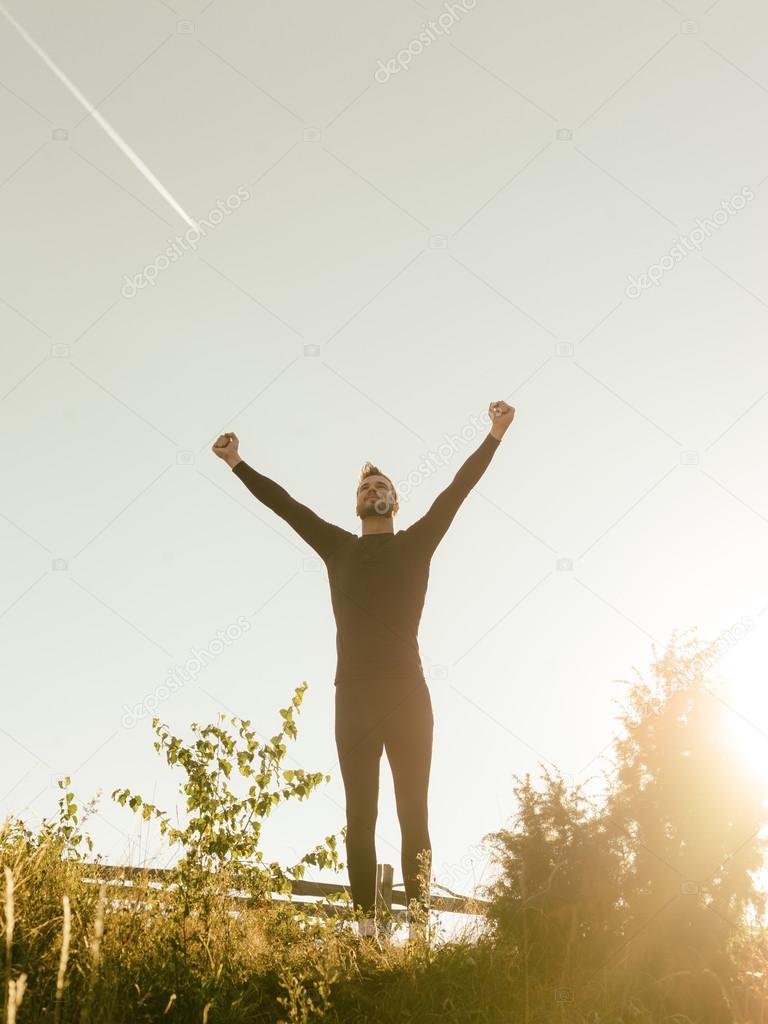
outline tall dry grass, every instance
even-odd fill
[[[308,1024],[315,1021],[371,1022],[438,1021],[442,1024],[509,1024],[596,1023],[659,1024],[660,1020],[638,997],[638,980],[611,970],[581,986],[571,978],[567,997],[527,975],[525,954],[476,927],[437,946],[434,932],[421,942],[378,950],[357,940],[356,930],[331,916],[312,920],[301,914],[294,921],[284,906],[240,904],[238,916],[233,916],[226,875],[207,880],[204,897],[191,909],[177,892],[160,892],[145,880],[127,887],[89,883],[95,871],[86,864],[67,862],[53,843],[35,841],[8,830],[0,834],[0,857],[5,877],[3,938],[6,1024],[141,1024],[163,1020],[215,1024]]]

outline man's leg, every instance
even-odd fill
[[[337,687],[335,702],[335,736],[346,799],[346,846],[348,871],[353,904],[367,919],[375,916],[376,863],[375,830],[378,809],[379,769],[383,740],[381,728],[373,727],[376,720],[370,715],[370,706],[363,695],[343,692],[341,687]]]
[[[428,887],[431,876],[431,846],[428,828],[428,787],[432,754],[433,716],[430,695],[426,684],[416,685],[398,707],[397,714],[387,717],[384,741],[393,776],[397,810],[402,836],[401,862],[406,896],[407,900],[416,899],[422,906],[426,906],[429,894]],[[425,853],[430,860],[426,891],[420,887],[419,876],[420,868],[419,853]]]

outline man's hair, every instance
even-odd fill
[[[396,489],[391,479],[385,474],[374,464],[370,462],[366,462],[362,467],[360,471],[357,487],[358,489],[365,478],[375,475],[383,476],[390,484],[392,490],[394,493],[396,501],[397,499],[397,494]]]

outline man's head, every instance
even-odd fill
[[[374,464],[367,462],[361,467],[357,491],[357,515],[362,519],[372,516],[392,518],[397,514],[399,507],[396,490],[390,479],[381,473],[380,469]]]

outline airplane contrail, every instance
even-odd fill
[[[186,212],[162,184],[138,155],[70,80],[0,1],[0,12],[32,49],[58,78],[145,178],[188,225],[198,231],[198,225]]]

